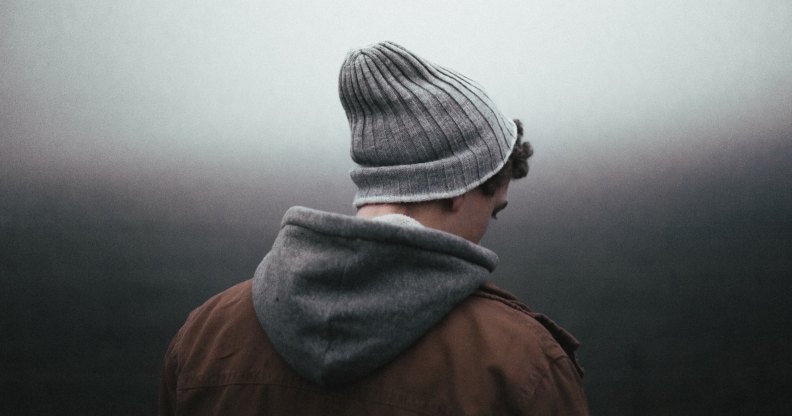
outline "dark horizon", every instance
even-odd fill
[[[780,415],[791,403],[785,395],[790,364],[782,354],[790,336],[792,309],[783,296],[791,290],[792,200],[788,180],[792,175],[792,133],[768,138],[746,138],[741,146],[710,153],[708,158],[695,163],[669,161],[666,169],[655,167],[618,181],[590,177],[587,187],[575,189],[531,183],[534,175],[514,184],[511,207],[492,226],[483,244],[499,253],[502,261],[492,279],[568,329],[584,343],[579,354],[587,371],[585,382],[593,414],[742,414],[749,412]],[[113,178],[40,172],[40,176],[6,176],[2,183],[0,262],[7,289],[2,296],[4,338],[1,358],[4,395],[0,411],[14,415],[56,411],[61,414],[99,413],[130,414],[151,413],[155,410],[160,361],[169,340],[192,309],[219,290],[249,278],[273,240],[283,211],[293,203],[351,213],[351,185],[338,185],[310,195],[300,192],[312,179],[301,178],[296,188],[283,188],[283,182],[251,183],[244,174],[203,184],[199,174],[194,183],[164,184],[121,176]]]

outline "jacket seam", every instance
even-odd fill
[[[530,393],[526,398],[526,404],[534,400],[536,396],[537,391],[544,383],[550,376],[550,371],[542,372],[542,376],[536,384],[533,389]],[[570,358],[565,355],[561,356],[549,360],[550,366],[558,366],[559,361]]]
[[[232,386],[274,386],[292,388],[299,390],[316,390],[309,387],[296,384],[292,384],[272,382],[229,382],[227,383],[223,383],[207,385],[177,388],[177,391],[188,391],[204,389],[222,388]],[[375,400],[368,400],[357,398],[351,398],[351,400],[363,403],[370,403],[401,409],[410,412],[423,415],[433,415],[437,414],[437,410],[417,410],[414,408],[409,408],[393,403]],[[446,414],[447,412],[442,413]]]
[[[505,305],[511,309],[518,311],[527,316],[533,318],[530,314],[528,309],[524,307],[520,307],[514,304],[514,302],[499,296],[479,291],[472,294],[474,296],[475,296],[495,301]]]

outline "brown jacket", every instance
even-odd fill
[[[340,386],[322,387],[301,377],[279,356],[257,319],[251,298],[251,281],[245,281],[212,298],[192,312],[169,346],[165,357],[159,409],[162,415],[490,415],[513,414],[549,415],[587,415],[587,402],[581,386],[580,371],[572,354],[578,343],[564,330],[542,315],[532,313],[512,296],[490,285],[486,285],[458,305],[430,331],[394,360],[358,381]]]

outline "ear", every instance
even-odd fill
[[[465,198],[466,194],[467,193],[448,199],[449,203],[447,205],[450,211],[453,212],[458,212],[461,208]]]

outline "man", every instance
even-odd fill
[[[531,146],[523,142],[521,125],[504,117],[478,84],[453,71],[433,64],[394,43],[385,42],[349,52],[339,76],[339,94],[351,127],[353,160],[360,166],[350,174],[358,189],[354,202],[359,212],[353,217],[296,207],[286,212],[279,235],[251,280],[226,290],[192,312],[166,352],[161,393],[161,414],[404,415],[510,414],[575,415],[588,413],[580,381],[581,373],[573,354],[578,342],[546,317],[533,313],[513,297],[485,281],[497,262],[496,254],[478,245],[491,218],[506,206],[509,181],[527,175]]]

